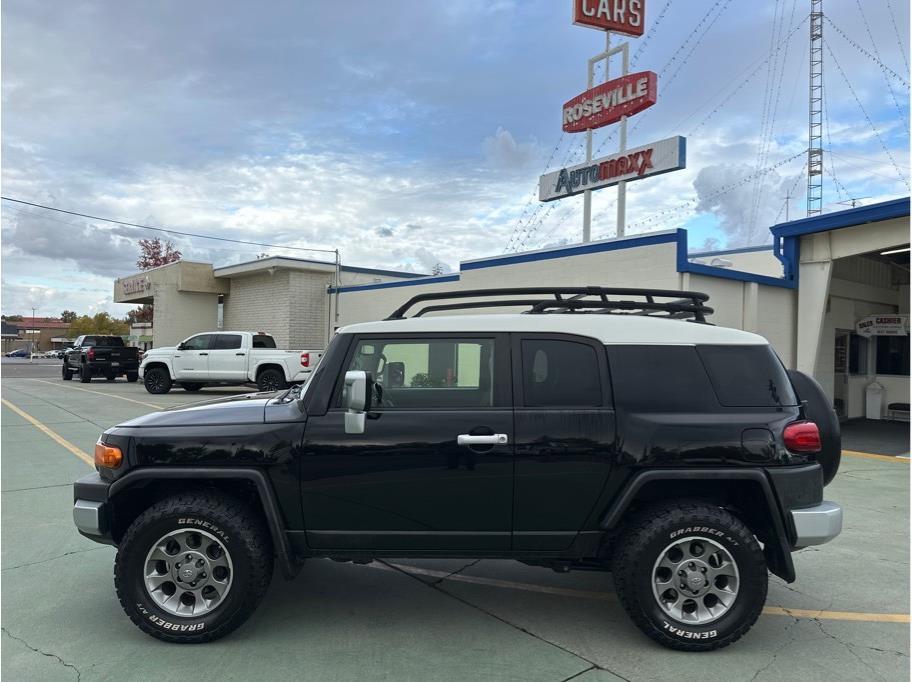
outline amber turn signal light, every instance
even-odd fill
[[[119,467],[123,460],[123,456],[122,452],[118,447],[106,445],[100,442],[95,443],[94,458],[95,467],[102,467],[111,469],[115,469]]]

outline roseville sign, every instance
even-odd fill
[[[122,290],[125,295],[129,295],[141,293],[151,288],[151,281],[146,277],[137,277],[139,278],[126,279],[121,281]]]
[[[626,75],[599,85],[575,97],[563,105],[563,130],[568,133],[581,132],[618,122],[624,116],[629,116],[640,112],[656,103],[657,91],[657,75],[650,70]]]
[[[542,175],[539,184],[539,199],[544,202],[558,199],[614,185],[622,181],[636,180],[684,168],[686,164],[686,141],[684,137],[676,136],[611,155]]]
[[[573,0],[573,23],[577,25],[634,36],[641,36],[644,31],[644,0]]]

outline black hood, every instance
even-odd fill
[[[119,425],[125,427],[160,427],[238,424],[261,424],[266,421],[265,414],[267,405],[282,393],[252,393],[199,402],[152,413],[130,420]]]

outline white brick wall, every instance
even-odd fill
[[[289,297],[290,293],[288,270],[279,269],[272,275],[265,273],[243,277],[232,278],[230,293],[224,297],[223,326],[224,330],[245,331],[262,331],[273,335],[280,348],[291,348],[289,331],[290,311]]]

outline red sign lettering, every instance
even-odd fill
[[[642,71],[612,80],[597,86],[579,95],[565,103],[563,109],[563,131],[568,132],[582,132],[617,122],[624,116],[629,116],[639,112],[655,104],[657,95],[657,75],[650,71]]]
[[[573,11],[574,9],[573,23],[577,25],[634,36],[643,36],[644,30],[645,0],[574,0]]]

